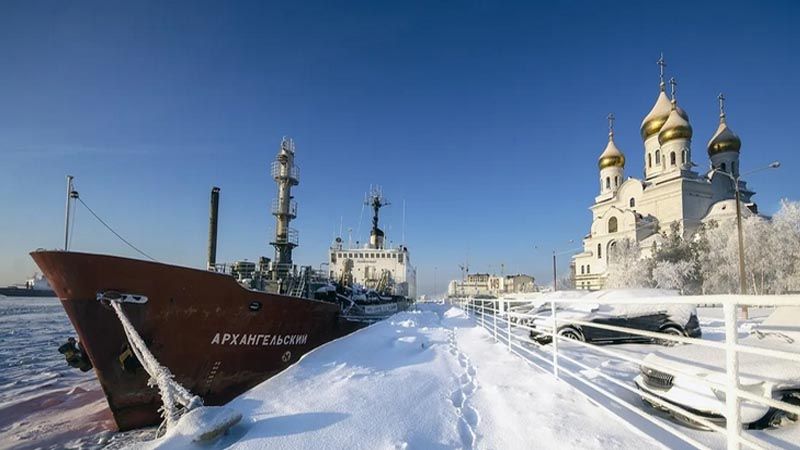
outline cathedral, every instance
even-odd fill
[[[727,124],[723,94],[719,96],[720,108],[719,125],[706,147],[710,163],[709,169],[700,173],[694,169],[698,167],[693,161],[692,146],[693,131],[687,112],[679,106],[676,95],[676,81],[670,78],[671,96],[666,95],[663,56],[658,62],[660,69],[659,91],[654,105],[642,122],[640,130],[644,148],[644,178],[625,178],[625,154],[614,144],[614,115],[609,115],[608,143],[598,159],[599,181],[599,193],[591,207],[592,219],[589,234],[583,238],[583,251],[572,258],[576,289],[602,289],[606,277],[609,251],[616,243],[626,239],[637,242],[644,256],[650,255],[662,242],[664,233],[668,233],[675,225],[685,238],[690,238],[702,224],[712,220],[735,218],[735,182],[738,186],[744,213],[757,213],[756,205],[750,202],[754,194],[739,177],[739,156],[741,141]]]

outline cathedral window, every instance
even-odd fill
[[[655,163],[656,165],[660,164],[661,160],[660,155],[660,150],[656,150],[655,155]]]
[[[614,233],[618,231],[618,222],[616,217],[611,217],[608,222],[608,232],[610,233]],[[598,245],[598,249],[600,248]]]
[[[648,153],[647,157],[648,163],[648,168],[651,168],[652,166],[652,161],[651,154]]]
[[[670,155],[670,164],[673,166],[677,165],[676,164],[676,156],[675,152],[671,152]]]
[[[597,246],[597,258],[600,259],[602,258],[602,247],[600,243],[598,243]]]
[[[589,274],[590,274],[590,265],[587,265],[586,268],[586,273]]]
[[[619,177],[617,176],[615,176],[614,182],[614,186],[617,187],[619,186]]]
[[[585,272],[585,266],[583,265],[581,265],[581,274],[583,275]]]
[[[631,197],[629,201],[629,207],[633,208],[634,206],[635,208],[635,198]]]
[[[608,177],[607,176],[605,185],[606,189],[609,189],[610,187],[610,177]]]
[[[681,160],[682,164],[685,164],[687,161],[687,150],[683,150],[682,152],[682,156]]]
[[[721,171],[725,172],[726,170],[726,165],[727,164],[723,163],[721,165]]]
[[[735,161],[733,162],[731,162],[731,173],[734,174],[736,173],[735,164],[736,164]]]

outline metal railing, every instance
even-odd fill
[[[295,165],[292,165],[291,168],[285,165],[280,163],[280,161],[273,161],[271,164],[271,176],[276,180],[287,178],[293,181],[296,185],[299,181],[299,167]]]
[[[543,296],[536,299],[450,299],[451,303],[461,307],[498,342],[505,342],[509,351],[535,364],[542,363],[549,367],[554,377],[563,380],[562,373],[588,387],[594,392],[688,444],[701,449],[712,448],[703,439],[699,440],[680,425],[664,420],[597,383],[592,378],[601,379],[671,412],[688,419],[715,432],[724,434],[728,449],[772,447],[776,445],[753,433],[742,433],[741,400],[757,403],[800,416],[800,406],[741,389],[739,366],[739,353],[750,353],[800,363],[800,353],[738,343],[738,324],[737,313],[742,297],[718,295],[673,297],[588,299],[556,299]],[[721,426],[698,414],[638,389],[628,380],[602,371],[583,362],[583,358],[560,349],[559,343],[567,342],[599,354],[642,366],[644,361],[628,352],[569,338],[558,333],[564,325],[587,327],[649,338],[655,341],[697,345],[725,352],[724,382],[716,382],[679,368],[648,360],[646,367],[679,375],[693,382],[724,392],[726,425]],[[725,340],[720,342],[574,319],[562,319],[558,317],[560,307],[586,303],[616,305],[722,305],[724,318]],[[779,306],[800,306],[800,295],[781,296],[747,296],[746,306],[774,307]],[[550,306],[549,317],[545,317],[540,313],[529,313],[536,306],[546,305]],[[550,345],[538,342],[530,337],[531,332],[552,338]],[[598,377],[585,377],[580,371],[589,371]],[[618,417],[623,417],[618,413],[606,408]],[[591,398],[587,392],[576,390]]]
[[[278,215],[284,213],[291,218],[297,218],[297,208],[298,208],[296,200],[289,200],[288,211],[281,211],[281,205],[279,199],[273,199],[271,205],[271,213],[274,215]]]
[[[295,246],[299,246],[299,234],[297,230],[293,228],[288,228],[286,234],[282,235],[276,235],[272,243],[281,244],[290,244]]]

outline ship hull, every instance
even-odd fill
[[[156,388],[148,386],[148,375],[131,354],[123,328],[113,309],[97,299],[98,293],[113,291],[119,293],[146,297],[146,303],[123,303],[123,310],[156,358],[174,374],[176,380],[193,393],[202,397],[206,405],[220,405],[288,367],[313,348],[354,331],[360,325],[342,320],[336,304],[243,289],[231,276],[206,271],[113,256],[57,251],[38,251],[30,254],[51,283],[77,333],[80,342],[94,368],[118,427],[122,431],[160,423],[161,398]]]

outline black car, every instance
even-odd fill
[[[586,342],[602,344],[641,342],[648,343],[656,341],[659,343],[670,344],[668,340],[661,341],[643,336],[573,323],[568,323],[570,319],[600,324],[695,338],[702,336],[695,307],[680,305],[670,305],[660,308],[653,305],[597,305],[589,310],[571,309],[572,308],[557,309],[558,324],[558,334],[567,338]],[[530,337],[540,344],[548,344],[553,340],[550,333],[551,309],[545,305],[528,323],[535,329],[530,331]],[[537,332],[536,327],[543,330]]]

